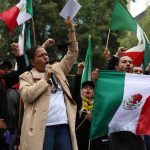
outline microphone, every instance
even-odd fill
[[[54,74],[50,74],[52,75],[50,76],[53,83],[54,87],[53,93],[57,92],[58,88],[58,84]]]

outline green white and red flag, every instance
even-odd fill
[[[141,28],[128,11],[119,1],[120,0],[115,0],[115,4],[112,16],[111,25],[111,30],[124,30],[134,32],[136,35],[138,40],[138,44],[132,48],[126,51],[126,55],[130,56],[133,60],[133,64],[136,66],[141,66],[141,64],[143,64],[145,69],[150,61],[150,45],[149,41],[146,36],[146,35],[142,29]]]
[[[150,76],[146,75],[142,75],[126,73],[118,72],[105,71],[101,71],[99,74],[99,78],[97,81],[95,89],[94,97],[94,105],[93,109],[91,129],[90,138],[93,139],[113,132],[122,131],[129,131],[135,134],[146,135],[150,135],[150,125],[149,127],[150,117],[149,118],[150,110]]]
[[[10,31],[13,31],[15,27],[16,27],[22,24],[28,20],[31,19],[33,14],[32,9],[32,0],[21,0],[18,4],[11,8],[7,10],[2,13],[0,13],[0,19],[3,20],[4,23],[9,27]]]

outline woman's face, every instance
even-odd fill
[[[40,47],[36,49],[35,56],[34,58],[30,60],[30,62],[37,71],[41,72],[45,72],[45,67],[47,63],[48,65],[49,60],[48,55],[45,49],[41,47]]]

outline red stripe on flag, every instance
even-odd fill
[[[150,116],[149,118],[150,112],[150,95],[146,100],[145,104],[144,104],[140,115],[139,120],[137,125],[136,134],[139,134],[150,135],[150,124],[149,126],[150,120]]]
[[[126,52],[121,55],[126,56],[127,56],[131,57],[133,61],[133,65],[136,66],[141,66],[142,62],[143,64],[144,55],[144,51],[142,52]]]
[[[20,11],[18,7],[16,6],[13,7],[7,10],[0,14],[0,17],[9,28],[11,32],[16,26],[18,26],[17,22],[17,18]]]

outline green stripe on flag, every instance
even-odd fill
[[[92,66],[92,46],[91,39],[91,35],[89,35],[88,40],[88,47],[85,60],[83,74],[82,72],[81,84],[85,81],[91,81]]]
[[[25,47],[24,45],[26,51],[28,49],[31,48],[31,44],[30,31],[30,22],[28,20],[25,24],[25,43],[24,41]]]
[[[28,21],[26,21],[25,24],[24,38],[24,52],[25,56],[26,64],[29,65],[29,61],[26,54],[26,50],[30,48],[31,48],[31,44],[30,31],[30,22]]]
[[[33,16],[32,1],[33,0],[26,0],[27,2],[26,12],[32,15]]]
[[[100,71],[99,75],[99,79],[97,81],[94,96],[94,106],[93,110],[91,128],[90,135],[90,139],[93,139],[108,134],[108,125],[114,115],[121,103],[123,98],[124,84],[125,73],[120,72],[104,71]],[[118,94],[115,94],[116,93]]]
[[[123,6],[122,6],[118,0],[115,0],[115,6],[113,12],[111,23],[111,29],[114,30],[127,30],[132,31],[136,33],[137,29],[137,24],[133,17],[130,14],[127,9]]]

